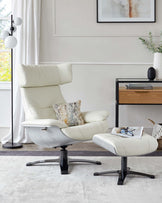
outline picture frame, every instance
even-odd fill
[[[97,0],[97,23],[155,23],[156,21],[156,0],[108,0]]]

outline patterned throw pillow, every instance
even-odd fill
[[[59,104],[54,104],[53,107],[56,114],[57,119],[64,122],[69,126],[73,126],[80,125],[84,124],[84,121],[81,113],[80,110],[81,101],[80,100],[78,101],[73,103]]]

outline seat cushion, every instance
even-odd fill
[[[87,140],[91,140],[95,134],[100,133],[106,133],[108,129],[108,124],[106,119],[105,121],[101,121],[89,123],[87,123],[83,125],[75,126],[61,129],[65,135],[73,139],[77,140],[81,140],[85,141]]]
[[[107,111],[90,111],[86,112],[83,112],[82,114],[85,122],[87,123],[91,122],[100,121],[106,120],[109,114]]]
[[[107,133],[103,134],[97,134],[93,136],[93,141],[98,145],[115,154],[121,156],[134,156],[147,154],[152,152],[156,150],[158,146],[157,140],[153,137],[145,133],[143,135],[141,138],[125,138]]]

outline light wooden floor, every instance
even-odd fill
[[[79,143],[72,145],[68,147],[68,151],[106,151],[106,150],[100,147],[93,143],[87,142],[89,143]],[[37,145],[33,144],[23,144],[23,148],[15,149],[12,150],[17,151],[58,151],[61,149],[59,148],[43,148]],[[2,144],[0,147],[0,151],[10,151],[13,149],[6,149],[2,147]]]

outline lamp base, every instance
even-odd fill
[[[24,146],[20,143],[11,143],[9,142],[1,146],[4,148],[11,149],[21,148]]]

